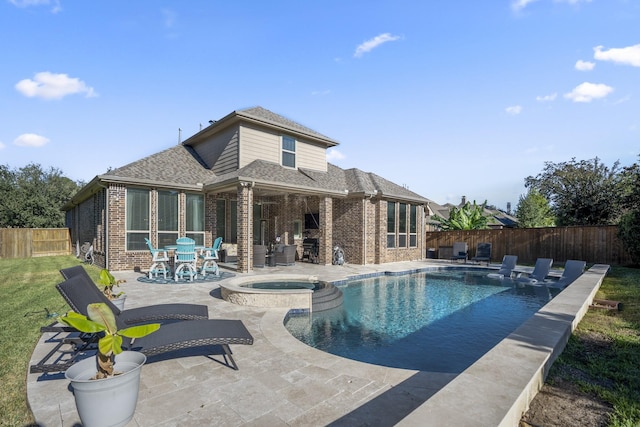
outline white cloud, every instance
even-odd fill
[[[594,48],[594,58],[598,60],[609,61],[626,65],[631,65],[636,67],[640,67],[640,43],[635,45],[622,48],[612,48],[608,50],[603,50],[603,46],[598,46]]]
[[[24,8],[27,7],[45,5],[52,5],[51,12],[55,14],[62,10],[59,0],[52,0],[54,1],[48,0],[8,0],[15,6]]]
[[[578,60],[575,65],[575,69],[579,71],[589,71],[593,70],[596,64],[592,62],[580,60]]]
[[[368,52],[381,45],[382,44],[387,42],[399,40],[402,37],[392,35],[389,33],[384,33],[364,42],[357,47],[354,54],[354,57],[361,57],[363,54]]]
[[[582,2],[587,3],[591,2],[591,0],[554,0],[555,2],[560,3],[568,3],[574,5],[572,4],[584,3]]]
[[[516,106],[510,106],[505,109],[506,113],[510,115],[517,115],[521,113],[522,111],[522,107],[518,105],[514,105]]]
[[[536,97],[536,101],[543,102],[548,102],[553,101],[556,99],[557,95],[557,93],[555,93],[551,94],[542,96],[538,96]]]
[[[581,102],[586,103],[590,102],[594,99],[604,98],[611,93],[614,89],[608,85],[602,84],[597,84],[585,82],[575,87],[571,92],[564,95],[564,97],[572,100],[575,102]]]
[[[18,146],[27,147],[41,147],[48,143],[50,140],[43,136],[31,133],[26,133],[28,134],[23,134],[16,138],[13,143]]]
[[[329,162],[342,160],[346,158],[346,156],[337,150],[335,149],[328,149],[327,151],[326,158]]]
[[[98,96],[92,87],[87,86],[86,83],[76,78],[71,78],[66,74],[56,74],[48,72],[40,72],[34,75],[34,79],[23,79],[16,84],[15,88],[24,95],[28,97],[38,97],[46,99],[60,99],[68,95],[80,93],[85,93],[87,97],[93,97]]]
[[[533,2],[538,0],[514,0],[511,4],[511,8],[515,11],[519,11],[523,9],[528,5]]]
[[[165,8],[161,10],[164,20],[164,24],[166,28],[170,28],[174,27],[177,15],[174,11],[170,9]]]
[[[0,150],[4,149],[6,146],[5,144],[0,141]]]

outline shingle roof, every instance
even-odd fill
[[[254,107],[236,111],[237,114],[254,118],[263,121],[270,122],[274,124],[286,127],[307,134],[332,141],[337,144],[338,142],[322,134],[299,123],[277,114],[259,106]]]
[[[131,163],[119,168],[111,170],[100,177],[106,179],[125,178],[131,180],[137,180],[147,182],[186,184],[188,185],[207,182],[214,178],[215,174],[211,170],[207,169],[203,162],[191,147],[178,145]]]
[[[428,203],[429,200],[405,188],[374,174],[355,169],[345,170],[328,163],[326,172],[307,169],[292,169],[283,167],[278,164],[262,160],[257,160],[234,172],[217,176],[211,171],[190,145],[180,144],[108,172],[98,177],[103,180],[171,187],[197,187],[201,182],[205,190],[209,191],[227,187],[240,180],[251,180],[262,186],[282,187],[283,191],[306,191],[344,195],[377,195],[383,197]],[[331,139],[300,124],[260,107],[254,107],[231,113],[228,117],[236,115],[271,123],[331,141]]]

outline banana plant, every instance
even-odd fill
[[[59,321],[78,330],[78,331],[88,333],[103,334],[98,342],[98,372],[92,379],[100,379],[110,377],[116,375],[113,368],[115,355],[119,354],[123,351],[122,347],[123,337],[132,338],[140,338],[154,332],[160,328],[160,323],[138,325],[123,329],[118,330],[114,315],[110,308],[104,303],[94,303],[87,306],[88,317],[72,311],[58,318]]]
[[[118,293],[114,292],[114,287],[117,286],[119,287],[119,284],[125,282],[124,280],[116,280],[114,276],[106,269],[102,269],[99,278],[98,283],[104,286],[103,292],[109,299],[113,300],[118,298],[124,294],[122,291]]]
[[[467,202],[459,208],[455,207],[452,208],[448,220],[436,215],[432,216],[434,220],[440,223],[440,227],[444,230],[470,230],[487,228],[488,218],[484,213],[484,209],[486,202],[478,206],[474,200],[473,205]]]

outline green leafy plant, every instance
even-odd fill
[[[114,287],[119,287],[119,284],[127,281],[123,280],[116,280],[114,276],[106,269],[102,269],[99,278],[98,283],[104,286],[103,292],[108,298],[112,300],[120,297],[125,293],[121,291],[117,293],[114,291]]]
[[[446,219],[442,217],[435,215],[431,218],[440,223],[441,230],[470,230],[487,228],[488,221],[488,217],[484,212],[486,202],[478,206],[474,200],[473,205],[467,202],[459,208],[453,207],[450,212],[449,218]]]
[[[105,303],[95,303],[87,305],[88,317],[72,311],[58,318],[60,322],[72,327],[82,332],[88,333],[103,334],[98,342],[98,371],[96,375],[93,379],[100,379],[110,377],[116,375],[113,368],[115,355],[122,353],[122,347],[123,337],[132,338],[139,338],[154,332],[160,328],[160,324],[157,323],[134,326],[120,330],[118,330],[114,315],[110,308]]]

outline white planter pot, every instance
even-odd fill
[[[124,311],[124,306],[126,298],[126,295],[123,295],[118,298],[110,301],[121,311]]]
[[[65,376],[71,383],[78,413],[84,427],[124,426],[133,418],[137,402],[141,369],[146,360],[146,356],[139,352],[125,351],[115,357],[114,371],[123,373],[114,377],[96,380],[90,380],[97,372],[95,357],[88,358],[73,365],[65,372]]]

